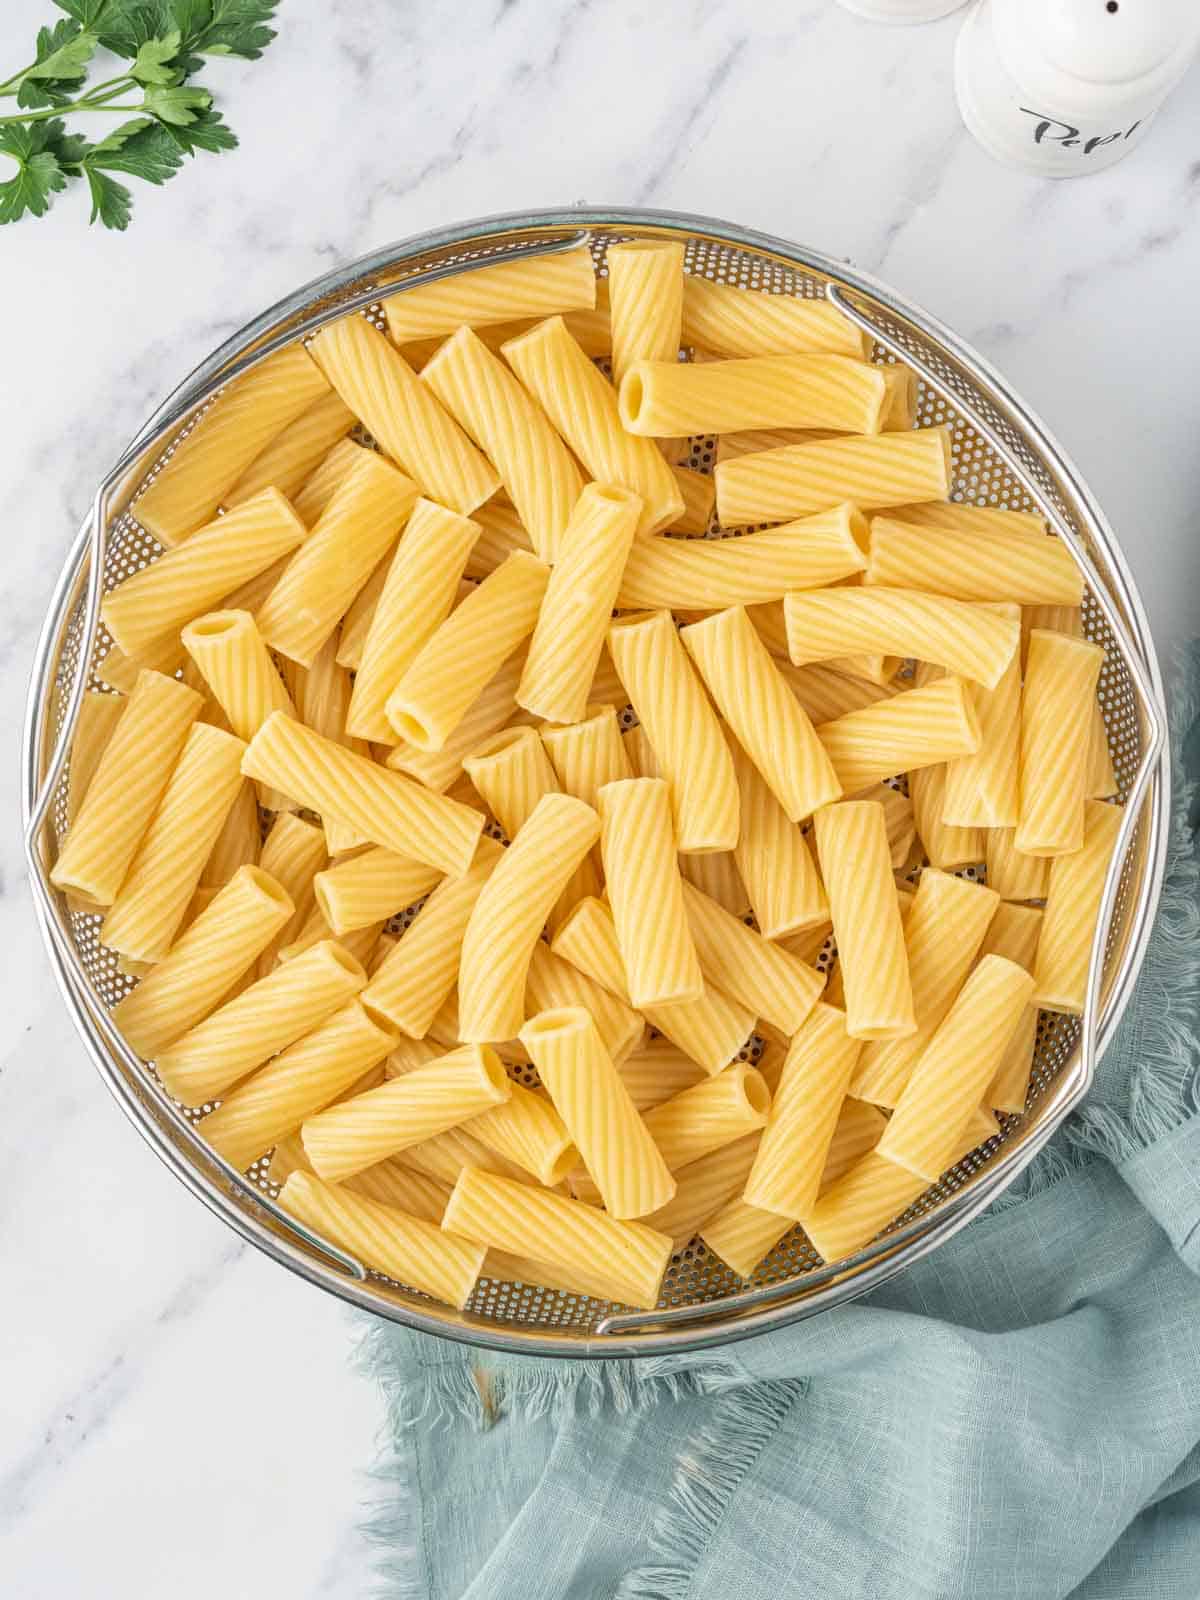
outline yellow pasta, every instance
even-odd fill
[[[738,837],[738,796],[731,758],[721,729],[678,635],[669,611],[618,619],[609,630],[609,641],[615,665],[653,748],[661,774],[670,787],[678,847],[683,852],[732,849]]]
[[[354,415],[337,394],[328,391],[279,433],[259,452],[234,485],[221,498],[227,509],[237,506],[267,487],[273,486],[289,499],[297,495],[334,446],[350,432],[355,422]]]
[[[678,1171],[675,1175],[677,1186],[675,1195],[667,1204],[645,1217],[646,1223],[659,1231],[671,1235],[678,1249],[686,1245],[717,1211],[740,1193],[753,1161],[760,1137],[755,1133],[721,1147]]]
[[[364,994],[364,1003],[414,1039],[423,1038],[456,982],[463,937],[473,908],[486,882],[504,856],[503,848],[490,838],[482,838],[471,866],[461,875],[448,877],[436,888],[370,982]]]
[[[231,735],[199,722],[190,729],[177,762],[119,890],[100,928],[100,938],[107,947],[140,961],[160,961],[168,952],[211,850],[241,787],[240,761],[246,745]]]
[[[944,822],[947,766],[937,765],[909,771],[908,781],[916,832],[931,864],[937,868],[952,869],[981,861],[986,853],[985,830],[978,827],[963,827]]]
[[[318,906],[314,905],[303,926],[292,942],[280,948],[278,959],[280,963],[290,962],[320,943],[334,939],[334,934]],[[342,935],[337,941],[343,950],[364,966],[371,955],[383,926],[382,922],[376,922]]]
[[[389,919],[428,894],[442,878],[437,870],[413,859],[381,848],[372,848],[317,873],[313,879],[315,900],[328,926],[338,936]]]
[[[764,604],[780,600],[786,593],[835,583],[863,569],[866,521],[848,504],[794,522],[732,538],[704,539],[657,538],[639,541],[632,549],[621,580],[618,602],[622,608],[665,608],[711,610],[739,604]]]
[[[94,671],[96,678],[102,683],[125,694],[133,693],[140,670],[150,670],[171,678],[184,665],[186,658],[184,650],[176,637],[166,637],[139,654],[136,659],[127,656],[117,645],[113,645]]]
[[[468,1167],[461,1172],[443,1217],[443,1229],[503,1251],[518,1253],[585,1280],[597,1296],[649,1309],[654,1307],[673,1248],[673,1240],[640,1222],[615,1219],[597,1208],[545,1190],[538,1190]]]
[[[494,470],[391,344],[361,316],[351,315],[324,328],[315,336],[310,349],[329,381],[382,448],[428,497],[465,516],[489,498],[500,484]]]
[[[998,955],[987,955],[974,968],[945,1017],[920,1054],[877,1148],[879,1154],[930,1184],[954,1161],[960,1138],[994,1076],[1011,1037],[1033,993],[1033,977],[1014,963]]]
[[[761,356],[700,363],[681,363],[675,360],[637,360],[629,366],[621,380],[618,399],[622,424],[634,435],[662,437],[776,427],[833,430],[860,436],[879,433],[887,391],[880,369],[840,355],[802,354]]]
[[[326,381],[303,347],[296,344],[276,353],[228,385],[184,437],[175,444],[168,459],[132,508],[140,524],[167,548],[178,544],[211,519],[221,502],[268,443],[329,391]]]
[[[1020,633],[1019,620],[988,607],[912,591],[872,586],[787,594],[784,605],[791,659],[798,666],[862,649],[888,651],[942,665],[946,670],[994,689],[1017,651]]]
[[[789,687],[815,724],[829,723],[848,713],[890,698],[899,691],[898,686],[876,684],[833,667],[815,664],[803,667],[793,667],[789,661],[771,652]]]
[[[200,694],[154,671],[143,670],[139,674],[119,723],[103,751],[52,871],[51,882],[100,906],[111,906],[123,882],[203,703]]]
[[[726,356],[770,355],[780,353],[834,353],[862,359],[868,351],[862,331],[829,303],[792,294],[773,294],[744,289],[692,275],[684,279],[683,314],[683,343]]]
[[[480,1272],[486,1252],[482,1245],[473,1245],[393,1206],[384,1204],[339,1185],[325,1183],[313,1174],[298,1170],[290,1175],[279,1195],[280,1204],[308,1228],[389,1277],[459,1308],[467,1303]]]
[[[826,1262],[840,1261],[867,1244],[921,1194],[927,1186],[924,1180],[872,1151],[866,1154],[820,1197],[804,1221],[805,1230],[814,1247]]]
[[[589,1013],[578,1006],[542,1012],[528,1021],[521,1031],[521,1037],[611,1216],[622,1219],[644,1216],[666,1204],[675,1195],[676,1183],[631,1098]]]
[[[579,1155],[567,1126],[556,1108],[543,1093],[533,1091],[511,1080],[509,1099],[471,1118],[471,1133],[488,1147],[547,1187],[553,1187],[561,1183],[578,1163]]]
[[[598,482],[616,484],[642,497],[643,507],[637,533],[647,535],[672,525],[684,511],[684,501],[666,459],[651,441],[625,433],[618,410],[617,393],[571,336],[560,317],[552,317],[502,347],[505,358],[591,476]]]
[[[451,1185],[406,1167],[397,1159],[390,1158],[346,1180],[344,1188],[382,1204],[393,1206],[409,1215],[439,1226],[450,1193]]]
[[[623,1081],[637,1109],[643,1111],[661,1103],[702,1081],[708,1076],[704,1068],[664,1037],[652,1039],[633,1050],[618,1066]]]
[[[396,736],[385,709],[390,695],[427,642],[450,614],[467,557],[479,533],[479,524],[425,500],[418,500],[390,563],[364,643],[346,719],[346,731],[354,737],[392,742]]]
[[[443,280],[402,290],[383,301],[389,335],[397,344],[450,334],[463,325],[486,325],[592,308],[596,303],[596,283],[590,252],[585,246],[513,261],[485,262]]]
[[[257,613],[260,632],[273,649],[308,668],[395,539],[418,498],[417,486],[377,453],[365,451],[335,491],[301,550],[295,555]]]
[[[265,948],[259,960],[257,976],[264,976],[273,968],[278,951],[292,941],[303,927],[314,904],[313,878],[326,861],[324,837],[321,828],[290,813],[284,813],[276,817],[260,851],[259,865],[262,871],[275,878],[293,903],[293,913]]]
[[[481,532],[469,556],[465,570],[468,577],[478,579],[487,576],[516,550],[533,553],[532,541],[514,509],[508,505],[494,500],[476,509],[471,518],[481,527]]]
[[[791,821],[757,768],[739,746],[732,751],[739,786],[741,817],[741,832],[733,856],[738,884],[744,884],[760,932],[765,938],[773,939],[829,922],[828,899],[801,828]],[[720,861],[723,857],[684,858],[692,864]],[[738,908],[713,895],[728,910],[739,916]]]
[[[297,803],[332,817],[377,844],[422,861],[447,873],[462,873],[472,860],[484,822],[480,813],[430,792],[398,773],[390,772],[279,712],[267,719],[249,746],[243,759],[243,772],[290,794]]]
[[[753,453],[720,462],[715,469],[718,517],[723,527],[791,520],[849,501],[865,513],[925,500],[945,500],[951,485],[952,467],[949,429],[933,428],[905,432],[816,440]]]
[[[715,483],[711,475],[682,465],[674,465],[673,475],[684,502],[684,512],[672,525],[672,532],[693,535],[705,534],[709,529],[715,507]]]
[[[726,722],[791,820],[796,823],[840,796],[842,788],[832,764],[805,711],[787,686],[742,607],[733,607],[683,629],[680,637]]]
[[[866,583],[928,591],[968,601],[998,601],[1032,604],[1078,605],[1082,597],[1083,577],[1067,547],[1059,539],[1043,536],[1031,539],[1023,532],[972,532],[911,526],[890,517],[878,516],[871,520],[870,557],[865,578]]]
[[[261,834],[258,806],[254,786],[247,780],[243,780],[201,872],[200,887],[219,887],[226,883],[241,866],[257,864],[261,843]]]
[[[1093,708],[1086,781],[1086,798],[1111,798],[1118,793],[1119,788],[1110,752],[1107,727],[1098,699]]]
[[[206,1120],[203,1130],[207,1142],[236,1170],[242,1171],[280,1139],[297,1131],[305,1121],[332,1102],[386,1056],[397,1039],[374,1023],[358,1001],[354,999],[236,1088]]]
[[[1073,854],[1056,857],[1050,867],[1044,918],[1037,951],[1035,1003],[1043,1009],[1081,1015],[1086,997],[1088,967],[1104,884],[1124,814],[1121,807],[1090,800],[1086,802],[1083,847]]]
[[[628,779],[602,787],[598,798],[605,877],[631,1003],[637,1009],[700,999],[704,989],[701,970],[685,912],[667,785],[658,779]]]
[[[718,1073],[743,1047],[754,1025],[755,1010],[730,998],[707,982],[700,1000],[650,1009],[645,1013],[647,1021],[709,1074]],[[552,941],[551,949],[628,1004],[630,996],[612,914],[598,899],[581,900]]]
[[[357,672],[361,665],[364,645],[375,616],[383,589],[397,549],[398,541],[381,558],[347,610],[338,630],[335,660],[338,665]],[[409,526],[413,520],[410,514]]]
[[[736,864],[734,852],[679,856],[679,869],[684,878],[734,915],[741,917],[751,910],[751,901]],[[739,842],[746,837],[747,829],[744,811]]]
[[[590,1014],[606,1051],[620,1067],[630,1053],[642,1043],[646,1027],[638,1012],[565,959],[553,953],[540,939],[533,950],[526,984],[525,1007],[527,1018],[568,1007],[582,1007]]]
[[[1011,1038],[995,1075],[984,1096],[984,1103],[1002,1111],[1018,1114],[1024,1111],[1036,1044],[1038,1009],[1031,1003],[1026,1008]],[[1044,915],[1039,908],[1003,903],[996,910],[980,950],[980,956],[994,954],[1004,956],[1032,974],[1036,968],[1036,954]]]
[[[156,1055],[158,1071],[169,1092],[186,1105],[199,1105],[218,1095],[277,1053],[302,1038],[365,987],[366,976],[360,964],[339,946],[327,940],[270,973],[205,1017]]]
[[[463,326],[446,342],[422,370],[421,379],[493,463],[540,560],[557,561],[573,509],[585,484],[579,467],[542,410],[504,364],[469,327]]]
[[[368,448],[348,439],[342,439],[333,447],[306,479],[294,497],[293,504],[297,514],[307,526],[312,527],[323,513],[337,490],[354,469]]]
[[[959,533],[966,537],[979,533],[995,535],[999,533],[1045,538],[1047,525],[1039,514],[941,500],[895,508],[890,515],[908,525]],[[1051,622],[1042,622],[1038,626],[1057,626]]]
[[[242,610],[208,612],[185,627],[180,637],[236,735],[248,743],[271,712],[281,710],[292,716],[296,709],[250,613]]]
[[[68,772],[68,790],[66,804],[66,820],[69,829],[78,812],[127,704],[125,693],[112,694],[91,690],[83,696],[72,742]]]
[[[292,914],[292,902],[278,882],[260,869],[246,865],[239,869],[186,928],[169,952],[113,1010],[113,1019],[132,1049],[149,1059],[204,1017],[252,967],[256,958]]]
[[[137,657],[169,636],[175,636],[190,620],[220,603],[229,592],[302,543],[308,532],[288,503],[275,489],[268,489],[191,535],[184,545],[127,578],[102,601],[101,616],[117,644],[128,654]]]
[[[317,1174],[329,1181],[340,1181],[394,1154],[481,1114],[509,1099],[512,1087],[498,1056],[485,1046],[466,1045],[362,1095],[309,1117],[300,1130],[307,1156]]]
[[[1028,855],[1016,849],[1014,828],[988,830],[985,837],[986,882],[1006,901],[1036,900],[1045,898],[1050,873],[1050,858]]]
[[[847,1032],[860,1040],[901,1038],[916,1031],[912,985],[892,873],[883,808],[874,802],[845,802],[819,810],[813,824],[821,872],[826,888],[846,994]]]
[[[681,323],[684,285],[682,244],[674,241],[644,240],[614,244],[606,255],[610,301],[613,375],[617,386],[632,363],[639,360],[676,361],[681,343]]]
[[[1097,684],[1105,653],[1101,647],[1060,633],[1041,629],[1031,631],[1021,705],[1019,818],[1015,838],[1016,847],[1025,855],[1056,856],[1082,848],[1084,817],[1093,708]]]
[[[625,749],[616,712],[611,705],[588,705],[585,718],[575,723],[561,726],[542,726],[538,731],[562,789],[594,807],[601,786],[628,777],[647,775],[634,772]]]
[[[486,883],[473,908],[463,938],[459,972],[460,1029],[463,1040],[483,1043],[515,1037],[524,1019],[523,1001],[526,975],[533,948],[551,910],[578,865],[599,836],[600,824],[595,811],[572,797],[548,793],[541,800]]]
[[[463,762],[467,755],[477,750],[495,733],[528,714],[519,711],[515,699],[526,655],[522,646],[504,661],[467,710],[440,750],[425,751],[407,743],[395,746],[387,758],[388,768],[409,774],[434,791],[447,792],[463,775]]]
[[[580,494],[562,538],[535,625],[518,694],[519,704],[547,721],[569,723],[583,718],[641,509],[640,497],[615,485],[591,483]]]
[[[550,571],[534,558],[518,551],[512,555],[441,623],[411,661],[386,702],[387,718],[399,736],[422,751],[439,751],[471,705],[508,656],[534,630]]]
[[[918,1058],[947,1014],[984,942],[988,927],[1000,904],[994,891],[931,867],[922,872],[913,903],[904,919],[904,940],[917,1029],[904,1037],[867,1042],[861,1054],[850,1087],[852,1094],[878,1105],[894,1107],[906,1087]]]
[[[659,765],[643,726],[638,722],[621,735],[621,742],[631,769],[631,775],[641,777],[661,777]]]
[[[745,1061],[735,1062],[717,1074],[644,1112],[644,1121],[668,1169],[680,1169],[723,1146],[763,1128],[771,1103],[770,1093],[760,1073]]]
[[[789,1036],[797,1031],[819,996],[824,981],[820,974],[741,922],[686,882],[683,894],[689,922],[706,983],[723,992]]]
[[[1014,827],[1018,821],[1021,700],[1021,669],[1019,653],[1015,653],[996,687],[990,691],[978,685],[972,687],[971,698],[980,729],[980,748],[973,754],[950,761],[946,766],[942,821],[955,827],[978,828]]]
[[[845,1012],[819,1001],[799,1032],[792,1039],[744,1193],[745,1202],[796,1220],[802,1219],[815,1204],[840,1111],[862,1044],[847,1033]]]
[[[817,726],[817,731],[845,793],[853,794],[901,771],[936,765],[951,758],[972,753],[979,746],[979,728],[967,686],[959,679],[946,677],[919,689],[909,690]]]
[[[882,782],[853,795],[855,799],[875,801],[883,806],[888,840],[893,868],[897,870],[904,868],[912,855],[916,830],[913,805],[910,797]]]

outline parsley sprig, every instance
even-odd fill
[[[256,60],[275,35],[270,25],[280,0],[53,0],[65,16],[38,31],[33,61],[0,83],[0,154],[15,163],[15,174],[0,160],[0,224],[45,215],[55,194],[84,179],[91,196],[91,221],[123,231],[131,218],[132,194],[114,173],[160,186],[175,174],[189,155],[233,149],[238,141],[213,105],[211,92],[193,81],[208,57],[221,55]],[[124,69],[88,86],[88,74],[99,51],[119,59]],[[65,118],[79,116],[95,137],[69,130]],[[110,129],[91,120],[98,117],[121,119]],[[10,98],[19,110],[3,115]]]

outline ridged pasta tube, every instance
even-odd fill
[[[337,644],[335,658],[337,664],[357,673],[361,665],[363,649],[399,542],[399,539],[380,560],[346,612],[337,633]]]
[[[510,1094],[506,1100],[471,1119],[471,1133],[488,1147],[546,1186],[553,1187],[562,1182],[578,1163],[579,1153],[572,1142],[572,1137],[557,1109],[544,1094],[532,1090],[515,1081],[509,1081]]]
[[[347,438],[338,441],[313,470],[296,493],[293,503],[296,513],[308,527],[314,526],[340,486],[355,468],[356,464],[369,447],[363,446]]]
[[[1084,579],[1068,548],[1057,538],[1000,532],[964,532],[913,526],[881,515],[871,520],[870,555],[865,582],[948,595],[966,601],[999,601],[1023,604],[1080,604]]]
[[[594,807],[600,788],[607,783],[636,776],[624,747],[616,711],[611,705],[588,705],[585,718],[575,723],[561,726],[543,726],[538,730],[562,789]]]
[[[100,691],[89,691],[83,697],[71,746],[66,807],[66,817],[68,828],[76,817],[127,703],[127,697],[124,693],[111,694]]]
[[[645,1024],[638,1012],[565,959],[553,953],[545,943],[539,940],[532,955],[526,986],[525,1003],[527,1018],[542,1012],[580,1006],[591,1015],[605,1049],[619,1066],[634,1048],[640,1045],[645,1035]]]
[[[202,706],[202,696],[178,682],[152,670],[140,671],[124,713],[101,756],[50,876],[55,886],[104,907],[114,903]]]
[[[861,1054],[849,1089],[854,1095],[878,1105],[894,1107],[910,1079],[915,1063],[949,1010],[983,944],[990,923],[1000,904],[994,891],[931,867],[923,870],[912,905],[904,919],[904,938],[917,1030],[905,1037],[867,1042]]]
[[[845,802],[819,810],[814,819],[814,831],[820,866],[828,897],[845,989],[847,1032],[857,1039],[891,1039],[913,1034],[916,1029],[913,995],[882,807],[873,802]]]
[[[543,1011],[525,1024],[520,1035],[533,1060],[542,1081],[597,1186],[608,1213],[615,1218],[640,1218],[666,1204],[676,1192],[675,1182],[602,1041],[591,1015],[580,1007]]]
[[[1031,631],[1021,704],[1019,817],[1015,838],[1016,847],[1026,855],[1055,856],[1081,849],[1084,833],[1084,814],[1095,689],[1106,654],[1100,646],[1056,632],[1041,629]]]
[[[101,616],[115,641],[128,654],[135,657],[180,631],[190,620],[220,604],[228,593],[303,543],[308,531],[279,491],[268,489],[191,535],[184,544],[126,579],[102,601]]]
[[[733,851],[698,855],[679,856],[680,873],[698,889],[736,916],[743,917],[751,908],[750,898],[740,875]],[[739,842],[746,837],[746,820],[743,812]]]
[[[984,1104],[1005,1112],[1020,1114],[1025,1108],[1036,1043],[1038,1016],[1037,1006],[1031,1003],[1026,1008],[1011,1038],[995,1075],[984,1096]],[[1043,919],[1042,909],[1002,902],[997,908],[980,950],[980,955],[996,954],[1011,960],[1032,974],[1036,972],[1036,957]]]
[[[1036,963],[1036,1004],[1043,1009],[1070,1014],[1081,1014],[1084,1007],[1091,950],[1104,884],[1124,814],[1121,807],[1090,800],[1086,802],[1083,848],[1072,854],[1055,857],[1050,868],[1044,917]]]
[[[507,504],[493,500],[478,508],[471,518],[480,525],[481,532],[467,561],[466,576],[476,579],[486,577],[515,550],[534,553],[531,539],[515,510]]]
[[[887,391],[880,369],[840,355],[803,354],[762,356],[697,363],[639,360],[626,369],[619,388],[619,407],[622,424],[634,435],[662,438],[683,435],[730,432],[741,429],[782,427],[839,431],[858,436],[879,433]]]
[[[279,712],[269,717],[247,749],[242,763],[245,774],[282,790],[300,804],[330,816],[375,843],[424,862],[446,873],[462,873],[471,862],[484,822],[480,813],[432,792],[398,773],[390,772]]]
[[[668,240],[635,240],[612,245],[606,255],[611,313],[613,377],[618,388],[626,371],[636,360],[675,361],[680,351],[684,280],[683,269],[684,249],[681,243]]]
[[[572,511],[585,483],[579,467],[542,410],[509,369],[468,326],[463,326],[445,342],[421,372],[421,382],[427,385],[493,463],[540,560],[557,562]]]
[[[1007,902],[1045,899],[1050,869],[1050,857],[1025,855],[1015,847],[1015,828],[987,830],[985,837],[986,882]]]
[[[273,968],[278,950],[291,942],[303,927],[314,904],[313,878],[326,862],[324,835],[321,828],[291,813],[283,813],[276,817],[261,848],[259,862],[260,869],[276,879],[293,903],[293,913],[263,950],[258,966],[258,976],[264,976]]]
[[[249,611],[227,610],[207,613],[184,627],[181,637],[186,649],[224,712],[235,735],[248,743],[271,712],[281,710],[294,716],[292,700]]]
[[[944,823],[957,827],[1015,827],[1019,812],[1019,759],[1021,711],[1021,667],[1019,652],[1015,654],[995,688],[990,691],[977,684],[970,692],[980,731],[980,747],[974,754],[949,761],[946,768],[942,815]]]
[[[868,1243],[909,1206],[927,1187],[924,1180],[872,1151],[866,1154],[820,1197],[803,1224],[814,1247],[826,1262],[839,1261]]]
[[[731,758],[719,724],[677,632],[671,614],[666,610],[617,620],[609,630],[609,644],[617,670],[650,741],[661,772],[670,787],[678,847],[683,852],[733,849],[738,837],[738,796]]]
[[[673,467],[673,473],[684,502],[684,512],[672,525],[672,532],[700,535],[708,531],[715,508],[715,482],[710,474],[678,464]]]
[[[553,907],[577,867],[600,835],[600,823],[595,811],[572,797],[549,793],[541,799],[485,885],[471,913],[463,939],[459,971],[460,1030],[464,1041],[484,1043],[514,1038],[524,1020],[524,987],[532,949]]]
[[[549,722],[571,723],[585,716],[587,704],[641,510],[640,497],[616,485],[590,483],[580,493],[562,538],[533,632],[518,694],[519,704]]]
[[[943,500],[936,500],[897,508],[888,514],[907,525],[939,530],[970,536],[978,533],[1018,535],[1041,539],[1047,535],[1046,523],[1040,514]],[[1059,624],[1046,621],[1034,625],[1055,627]]]
[[[706,983],[719,989],[789,1036],[796,1032],[816,1002],[824,983],[821,975],[751,929],[685,881],[684,898],[690,926]]]
[[[791,520],[849,501],[865,513],[927,500],[945,500],[951,489],[952,465],[949,429],[935,428],[809,441],[720,461],[715,469],[718,517],[724,528]]]
[[[441,879],[440,871],[409,857],[375,847],[316,873],[313,882],[315,899],[330,929],[338,936],[387,920],[428,894]]]
[[[423,1293],[460,1308],[466,1304],[478,1278],[486,1252],[482,1245],[473,1245],[393,1206],[384,1204],[339,1185],[325,1183],[312,1174],[298,1170],[289,1176],[279,1196],[280,1204],[308,1228],[397,1282],[409,1284]]]
[[[1022,968],[998,955],[987,955],[974,968],[945,1017],[920,1054],[878,1146],[878,1153],[928,1183],[933,1183],[952,1162],[966,1126],[992,1081],[1011,1037],[1033,993],[1034,979]]]
[[[515,698],[525,659],[524,649],[519,647],[499,668],[467,710],[440,750],[424,751],[406,742],[393,747],[386,764],[390,769],[406,773],[436,792],[447,792],[464,775],[463,760],[517,717],[524,717],[517,706]]]
[[[669,1099],[683,1090],[701,1082],[707,1075],[704,1069],[664,1037],[650,1040],[633,1050],[618,1066],[622,1079],[639,1111],[644,1111]]]
[[[219,887],[228,881],[241,866],[257,863],[261,842],[261,832],[255,786],[248,780],[243,780],[201,873],[200,887]]]
[[[829,922],[829,902],[805,837],[798,826],[789,817],[755,765],[739,746],[732,750],[740,797],[741,829],[733,857],[739,882],[744,885],[760,931],[765,938],[772,939]],[[693,864],[723,860],[720,856],[685,858]],[[724,908],[738,914],[734,906],[726,904]]]
[[[683,310],[683,338],[686,345],[725,356],[749,356],[785,353],[832,353],[862,359],[867,352],[863,332],[831,304],[793,294],[772,294],[712,281],[696,275],[684,279]]]
[[[482,326],[593,308],[597,301],[597,286],[590,251],[584,247],[511,261],[486,262],[439,281],[401,290],[383,301],[389,334],[397,344],[450,334],[463,325]]]
[[[841,796],[842,788],[832,763],[809,718],[779,672],[742,607],[732,607],[682,629],[680,637],[725,720],[792,822],[798,822]]]
[[[986,850],[985,830],[977,827],[965,827],[947,823],[943,820],[945,807],[946,765],[939,764],[909,771],[908,782],[916,832],[930,863],[936,867],[950,870],[983,860]]]
[[[719,1073],[648,1110],[643,1117],[667,1167],[673,1171],[686,1166],[717,1149],[764,1127],[772,1099],[761,1074],[747,1062],[736,1061]]]
[[[852,794],[897,773],[935,765],[976,750],[980,741],[979,728],[967,686],[961,679],[945,677],[918,689],[908,690],[817,726],[817,731],[845,793]]]
[[[176,638],[166,637],[135,658],[128,656],[115,643],[94,670],[98,681],[125,694],[133,693],[140,670],[152,670],[170,678],[185,664],[186,656],[181,644]]]
[[[329,391],[327,383],[303,346],[296,344],[278,352],[230,383],[172,450],[171,455],[132,508],[138,522],[166,548],[178,544],[211,519],[227,493],[270,441]]]
[[[221,497],[226,509],[237,506],[267,487],[273,486],[290,499],[297,495],[334,446],[350,432],[357,419],[336,393],[326,392],[280,432],[259,452],[231,489]]]
[[[622,427],[616,392],[572,337],[560,317],[553,317],[503,346],[503,354],[526,389],[532,394],[590,475],[598,482],[617,484],[640,496],[643,506],[637,532],[643,537],[672,525],[683,512],[684,502],[667,461],[652,441],[631,435]]]
[[[383,449],[429,498],[465,516],[490,497],[500,484],[495,471],[388,340],[359,315],[349,315],[322,329],[311,343],[312,354],[334,388]]]

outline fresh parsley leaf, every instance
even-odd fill
[[[183,164],[183,157],[167,129],[146,117],[125,124],[103,141],[85,150],[81,164],[89,170],[119,171],[155,185],[161,185],[170,179]]]
[[[29,125],[13,124],[0,129],[0,151],[14,159],[17,164],[16,175],[0,184],[0,225],[19,220],[26,212],[38,217],[43,216],[49,207],[51,195],[66,187],[67,178],[58,159],[57,148],[65,131],[64,125],[58,118],[44,123]]]
[[[199,112],[206,110],[211,106],[211,95],[203,89],[179,86],[171,87],[148,86],[146,90],[143,103],[146,111],[162,122],[182,126],[194,122]]]
[[[275,36],[275,31],[267,25],[273,20],[279,0],[210,0],[210,21],[189,38],[185,31],[185,39],[191,50],[201,54],[231,54],[247,59],[257,59]],[[195,0],[182,0],[190,11],[197,12],[201,9]]]
[[[71,98],[86,75],[87,65],[97,47],[96,34],[82,31],[78,22],[64,18],[51,28],[41,27],[37,37],[35,62],[16,81],[17,104],[25,110],[60,104]]]
[[[96,22],[100,20],[105,11],[112,8],[113,0],[53,0],[57,7],[73,18],[85,29],[91,29]]]
[[[163,129],[187,155],[194,154],[200,150],[216,153],[237,147],[238,141],[232,130],[225,124],[221,113],[211,109],[197,113],[192,122],[185,126],[170,125]]]
[[[171,65],[180,48],[181,36],[178,30],[173,30],[161,38],[149,40],[142,44],[130,69],[130,76],[144,85],[174,85],[178,80],[178,70]]]
[[[105,227],[123,232],[128,225],[132,211],[132,197],[130,191],[122,184],[91,166],[87,166],[84,170],[92,200],[92,207],[89,221],[93,223],[99,220]]]
[[[166,0],[110,0],[94,25],[101,44],[113,53],[134,60],[142,46],[170,32],[174,26]]]

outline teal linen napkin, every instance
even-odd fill
[[[1200,997],[1200,874],[1188,819],[1198,791],[1194,776],[1177,769],[1176,813],[1164,900],[1136,996],[1087,1103],[991,1212],[867,1299],[723,1350],[642,1362],[564,1363],[483,1355],[371,1320],[361,1343],[362,1366],[379,1378],[389,1407],[378,1501],[368,1529],[381,1546],[384,1592],[401,1600],[857,1600],[1193,1600],[1200,1591],[1200,1109],[1196,1100]],[[1173,719],[1177,754],[1200,750],[1197,654],[1186,661]]]

